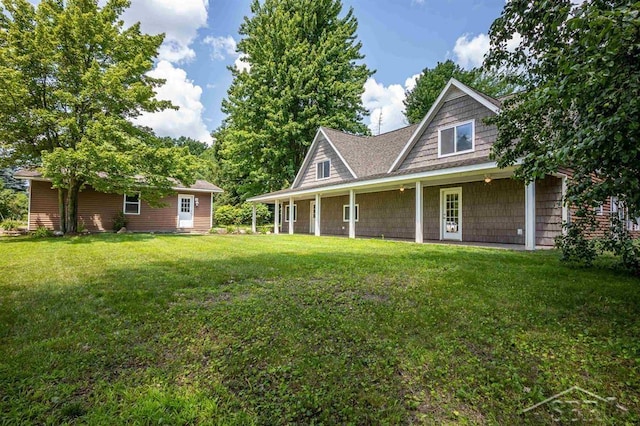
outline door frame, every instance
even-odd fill
[[[195,196],[188,194],[178,194],[177,209],[177,228],[193,228],[195,219]],[[181,212],[181,199],[189,199],[191,208],[191,226],[180,226],[181,224],[180,216]]]
[[[311,200],[310,202],[310,206],[309,227],[309,233],[311,234],[315,234],[315,219],[314,215],[315,211],[315,207],[316,203],[315,200]]]
[[[462,187],[450,187],[446,188],[440,188],[440,207],[439,211],[440,235],[440,240],[445,240],[462,241]],[[445,207],[446,193],[458,193],[458,231],[459,237],[450,238],[445,238],[445,224],[446,220],[445,215]]]

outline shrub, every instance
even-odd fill
[[[253,205],[250,203],[244,203],[238,206],[226,205],[219,206],[215,210],[214,217],[217,224],[220,225],[234,225],[238,226],[243,224],[247,225],[252,223],[252,217]],[[265,224],[269,222],[271,217],[271,213],[266,205],[262,204],[256,204],[256,219],[257,225]]]
[[[235,224],[237,219],[239,215],[239,209],[231,205],[223,205],[216,208],[214,213],[214,217],[216,224],[225,226]]]
[[[28,196],[23,192],[16,191],[9,189],[5,189],[3,184],[0,180],[0,219],[10,219],[21,220],[26,217],[28,210]]]
[[[633,240],[624,220],[620,219],[616,214],[611,217],[611,223],[604,237],[601,241],[602,250],[608,251],[612,252],[615,256],[619,256],[622,266],[627,269],[636,274],[640,274],[640,246],[637,242]]]
[[[555,239],[555,246],[560,249],[562,253],[562,260],[580,263],[583,263],[587,266],[591,266],[597,255],[596,241],[587,238],[584,232],[585,228],[581,223],[577,223],[565,224],[566,233],[562,235],[558,235]]]
[[[31,236],[35,238],[44,238],[53,236],[53,232],[45,227],[43,226],[39,226],[36,230],[31,233]]]
[[[13,231],[18,230],[21,224],[21,222],[12,219],[8,219],[3,221],[0,223],[0,228],[1,228],[7,231]]]
[[[116,232],[120,230],[122,228],[127,226],[128,222],[126,217],[123,212],[120,212],[114,217],[113,222],[113,230]]]

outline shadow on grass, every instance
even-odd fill
[[[638,396],[633,354],[638,352],[640,298],[635,280],[604,271],[582,271],[559,266],[550,254],[531,254],[459,247],[388,246],[370,253],[365,245],[351,244],[334,253],[311,247],[304,255],[287,251],[285,240],[271,253],[200,253],[164,261],[151,260],[122,267],[109,266],[75,286],[26,288],[1,305],[3,367],[0,371],[0,387],[8,390],[0,411],[19,419],[38,423],[67,421],[71,412],[89,423],[110,420],[182,423],[232,420],[241,423],[385,423],[457,421],[519,423],[517,412],[544,395],[554,395],[564,383],[587,382],[584,387],[611,395]],[[99,241],[132,241],[155,236],[113,235]]]

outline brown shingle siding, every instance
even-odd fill
[[[323,184],[339,182],[346,180],[352,179],[353,177],[330,144],[321,135],[312,155],[306,170],[303,172],[303,176],[299,184],[296,188],[311,186],[321,183]],[[331,160],[331,173],[329,178],[321,180],[317,180],[317,174],[316,164],[321,161]]]
[[[78,223],[91,232],[111,231],[113,227],[113,221],[117,214],[123,210],[123,195],[102,193],[86,187],[79,195],[78,206]],[[177,193],[164,199],[165,206],[158,208],[153,208],[143,201],[141,202],[140,215],[125,215],[128,222],[127,229],[133,231],[177,231]],[[51,183],[40,181],[31,181],[31,204],[30,229],[35,229],[41,225],[53,230],[59,230],[59,219],[57,197],[57,190],[51,189]],[[194,208],[194,227],[184,230],[202,232],[207,231],[210,227],[211,195],[207,193],[194,193],[182,190],[180,194],[190,194],[199,199],[199,206]]]
[[[398,169],[404,171],[429,166],[436,163],[443,164],[458,162],[463,160],[489,156],[490,149],[497,136],[497,129],[493,126],[485,125],[483,119],[493,114],[486,107],[467,95],[445,102],[408,154]],[[438,158],[438,129],[464,122],[474,119],[475,133],[475,148],[473,152],[469,153]]]

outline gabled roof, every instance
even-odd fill
[[[322,127],[322,129],[356,173],[357,177],[361,178],[386,172],[394,159],[405,144],[414,131],[417,125],[413,125],[375,136],[360,136],[352,135],[336,130]]]
[[[302,164],[291,186],[292,189],[299,184],[304,175],[304,172],[308,167],[316,148],[319,143],[321,137],[323,137],[341,160],[352,176],[353,178],[357,178],[356,174],[325,132],[326,128],[320,127],[317,132],[312,143],[309,148]],[[346,136],[352,136],[345,133],[339,132]]]
[[[419,124],[410,138],[387,172],[390,173],[397,169],[402,163],[415,144],[431,122],[446,100],[449,93],[456,89],[471,97],[494,113],[500,113],[501,102],[478,91],[462,83],[454,78],[451,78],[434,103],[424,118]]]
[[[182,190],[186,190],[198,192],[217,193],[225,192],[222,189],[207,181],[203,180],[198,180],[192,185],[186,186],[174,179],[171,179],[175,182],[175,186],[172,189],[177,191]],[[45,178],[40,172],[34,169],[19,169],[14,175],[17,179],[34,180],[38,180],[49,181],[50,179]]]

